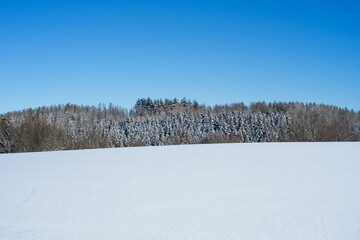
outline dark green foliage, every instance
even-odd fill
[[[1,117],[0,128],[0,153],[38,151],[49,151],[67,149],[80,149],[97,148],[182,144],[249,142],[317,141],[360,141],[360,113],[350,110],[327,105],[277,102],[272,103],[258,102],[251,103],[249,107],[242,103],[227,105],[206,106],[184,98],[180,101],[176,99],[155,99],[138,99],[133,109],[129,111],[113,105],[106,106],[100,103],[98,107],[80,106],[70,104],[32,109],[9,113]]]
[[[0,116],[0,153],[7,153],[14,152],[15,145],[16,141],[16,135],[14,127],[13,127],[8,119],[4,117]]]

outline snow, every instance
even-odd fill
[[[0,154],[0,240],[50,239],[108,239],[142,239],[166,240],[173,239],[226,239],[360,239],[360,143],[263,143],[259,144],[226,144],[149,147],[14,154]]]

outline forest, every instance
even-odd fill
[[[310,103],[288,102],[253,102],[248,106],[243,103],[209,106],[187,99],[157,99],[143,98],[137,100],[134,107],[128,110],[115,105],[81,106],[70,104],[33,108],[10,112],[0,115],[0,153],[30,152],[120,147],[215,143],[258,142],[312,142],[335,141],[360,141],[360,112],[330,105]]]

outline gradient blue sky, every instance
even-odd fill
[[[102,1],[0,0],[0,112],[47,105],[69,103],[92,105],[111,102],[127,108],[132,107],[139,97],[161,98],[186,97],[209,105],[263,100],[268,101],[295,101],[325,103],[360,110],[360,3],[356,1],[217,1],[210,0],[153,1]]]

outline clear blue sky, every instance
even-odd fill
[[[209,105],[263,100],[268,101],[295,101],[325,103],[360,110],[360,3],[356,1],[251,1],[203,0],[128,1],[26,0],[0,0],[0,112],[47,105],[69,103],[92,105],[111,102],[127,108],[132,107],[139,97],[161,98],[186,97]]]

